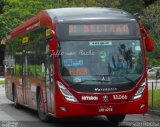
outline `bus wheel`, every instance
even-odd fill
[[[14,106],[18,109],[21,107],[17,102],[17,93],[16,88],[14,88],[13,97]]]
[[[48,114],[43,111],[43,105],[42,94],[43,93],[39,92],[37,101],[37,105],[38,115],[41,120],[45,122],[48,122],[50,117],[49,118]]]
[[[121,122],[125,119],[125,115],[109,115],[111,116],[107,116],[107,118],[109,121],[109,122],[113,123],[117,123]]]

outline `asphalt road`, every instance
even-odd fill
[[[112,126],[113,127],[113,124],[110,124],[107,120],[105,116],[91,117],[73,118],[62,119],[54,120],[54,119],[49,123],[45,123],[40,121],[37,115],[36,111],[31,110],[27,108],[17,109],[14,107],[13,102],[9,101],[5,96],[5,94],[4,87],[0,86],[0,127],[91,127],[108,127]],[[139,115],[138,114],[134,115],[127,115],[127,116],[124,123],[122,123],[119,125],[117,126],[129,127],[137,125],[144,126],[152,124],[151,126],[153,127],[156,126],[160,126],[160,117],[158,116],[147,114],[143,115]],[[136,122],[139,121],[141,122]],[[144,125],[143,123],[144,121]]]

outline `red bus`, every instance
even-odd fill
[[[130,14],[122,10],[106,8],[63,8],[59,9],[50,9],[42,11],[38,14],[20,25],[11,31],[7,37],[5,52],[5,86],[7,98],[14,102],[14,104],[17,108],[22,105],[38,111],[39,116],[42,121],[47,121],[50,116],[58,118],[77,116],[82,116],[103,115],[107,116],[108,120],[112,122],[120,122],[124,120],[126,114],[137,114],[146,113],[148,108],[148,91],[145,50],[152,51],[152,42],[145,29],[141,27],[137,19]]]

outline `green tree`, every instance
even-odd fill
[[[122,0],[121,4],[122,8],[123,9],[133,14],[133,13],[137,13],[142,14],[143,12],[143,10],[145,6],[145,4],[143,0]]]
[[[19,24],[23,22],[39,12],[40,11],[45,9],[56,8],[69,7],[67,6],[73,7],[77,7],[94,6],[103,6],[103,0],[54,0],[54,3],[53,0],[5,0],[5,3],[4,0],[3,0],[0,2],[0,6],[3,7],[0,11],[4,13],[0,14],[0,40],[8,34],[8,32],[9,32]]]
[[[54,2],[51,0],[26,0],[6,0],[5,5],[3,4],[4,5],[2,11],[4,13],[0,14],[0,40],[8,34],[8,32],[9,32],[19,24],[23,22],[39,12],[40,11],[45,9],[61,7],[66,7],[67,5],[67,1],[65,0],[55,0],[55,2]]]
[[[160,51],[159,53],[160,49],[160,1],[158,1],[153,4],[149,6],[145,9],[144,10],[144,14],[142,18],[142,23],[148,31],[153,40],[153,43],[154,49],[152,53],[147,53],[148,58],[151,62],[152,61],[153,64],[160,64],[160,61],[158,59],[160,58]],[[154,61],[156,61],[157,59],[157,62]]]
[[[133,14],[134,13],[138,13],[142,14],[143,12],[143,10],[145,6],[144,0],[104,0],[103,3],[106,7],[119,8],[129,12]]]
[[[0,3],[0,13],[3,13],[3,7],[5,6],[6,2],[3,0],[1,0]]]

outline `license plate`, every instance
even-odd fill
[[[101,106],[99,107],[98,108],[98,112],[112,112],[113,111],[113,107],[111,106]]]

